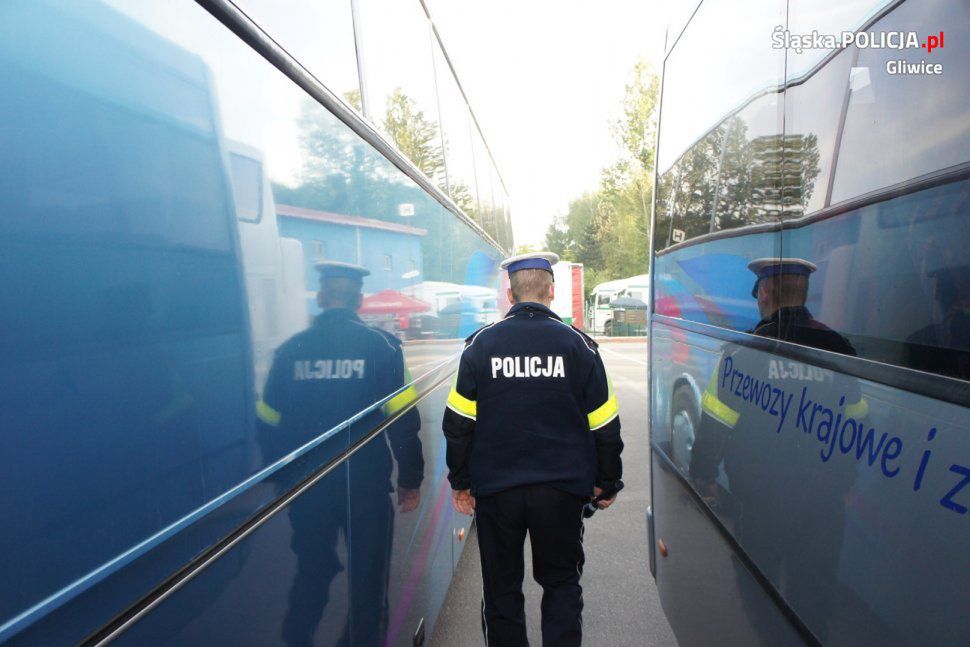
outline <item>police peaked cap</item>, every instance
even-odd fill
[[[365,277],[369,275],[370,271],[364,267],[355,264],[333,261],[323,261],[315,264],[315,268],[320,274],[320,279],[339,278],[343,278],[360,281]]]
[[[521,270],[530,269],[541,269],[553,273],[552,266],[559,262],[559,256],[551,252],[532,252],[511,257],[506,259],[501,263],[500,268],[507,271],[509,275]]]
[[[758,285],[762,279],[783,274],[808,276],[817,270],[817,266],[809,261],[798,258],[762,258],[751,261],[747,267],[758,276],[752,289],[752,296],[757,298]]]

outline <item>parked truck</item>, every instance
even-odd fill
[[[611,335],[613,326],[613,311],[609,304],[617,298],[626,297],[636,299],[645,303],[649,303],[650,279],[648,273],[631,277],[604,282],[595,286],[591,293],[587,311],[590,333]]]

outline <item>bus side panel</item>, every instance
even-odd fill
[[[325,644],[350,631],[350,591],[347,542],[342,532],[347,526],[348,510],[347,464],[343,464],[220,559],[239,561],[244,565],[238,573],[228,573],[218,568],[206,568],[148,615],[118,637],[117,643],[126,645],[171,644],[311,644],[316,630]],[[294,540],[293,525],[309,517],[317,517],[319,525],[319,548],[301,551]],[[297,552],[312,559],[298,559]]]
[[[452,528],[468,528],[469,518],[456,519],[451,503],[451,491],[443,470],[437,469],[422,483],[420,508],[414,513],[402,514],[383,488],[361,488],[361,482],[379,483],[381,476],[375,450],[389,441],[387,432],[380,434],[219,559],[119,636],[118,644],[322,644],[409,645],[422,618],[429,635],[453,575]],[[422,422],[421,438],[427,464],[440,465],[444,463],[444,445],[439,439],[442,413],[450,382],[445,381],[416,408]],[[309,542],[294,535],[294,526],[315,527],[313,535],[302,534]],[[242,566],[232,571],[219,566],[223,561]]]
[[[88,596],[75,613],[68,610],[82,583],[101,581],[125,552],[235,484],[255,467],[251,445],[253,421],[247,325],[230,193],[222,160],[220,126],[213,112],[204,62],[104,6],[69,3],[4,3],[0,15],[0,86],[8,91],[0,111],[0,192],[5,196],[0,226],[0,302],[5,306],[3,339],[0,343],[0,475],[0,509],[9,528],[0,551],[0,642],[24,626],[19,620],[52,601],[65,605],[44,639],[23,638],[32,645],[69,642],[115,615],[129,600],[242,522],[237,510],[208,516],[156,554],[152,564],[124,574],[128,589]]]
[[[704,504],[708,522],[733,539],[731,549],[750,560],[763,575],[766,590],[759,594],[768,605],[773,594],[808,631],[825,644],[851,644],[860,640],[883,644],[954,643],[968,630],[968,618],[961,610],[970,594],[964,574],[970,569],[970,558],[965,551],[968,472],[966,409],[820,366],[655,322],[653,357],[676,359],[653,364],[651,439],[663,468],[654,471],[656,538],[668,544],[670,558],[659,558],[657,581],[674,630],[695,629],[700,617],[683,607],[685,597],[710,598],[689,570],[673,571],[679,552],[705,563],[710,550],[690,522]],[[747,605],[738,610],[722,600],[713,605],[763,628],[767,626]],[[679,472],[677,488],[691,487],[695,495],[671,494],[671,470]],[[734,597],[734,585],[703,582],[729,599]],[[699,411],[692,383],[700,386],[703,411]],[[703,630],[708,636],[724,630],[716,622]],[[763,644],[773,644],[773,632],[762,633]],[[692,622],[676,622],[677,614],[691,614]],[[714,417],[735,418],[723,426]]]
[[[731,544],[724,537],[669,463],[654,449],[651,466],[656,540],[664,542],[669,552],[667,558],[658,554],[656,582],[664,610],[680,646],[710,645],[713,636],[717,636],[717,644],[726,647],[762,644],[777,646],[805,644],[778,607],[774,605],[757,580],[737,557]]]
[[[398,170],[195,2],[167,13],[150,4],[46,1],[0,3],[0,87],[11,90],[0,105],[0,184],[7,208],[0,213],[0,302],[5,310],[0,352],[0,505],[7,531],[0,541],[0,644],[64,644],[108,636],[157,597],[177,591],[128,640],[265,644],[315,631],[321,642],[336,642],[351,615],[356,644],[408,643],[422,617],[430,629],[462,546],[453,539],[469,522],[452,515],[440,423],[445,397],[441,392],[400,417],[425,418],[394,446],[390,430],[374,437],[312,489],[240,540],[270,505],[347,452],[351,443],[363,439],[454,371],[459,338],[403,346],[403,378],[348,386],[279,410],[256,398],[275,345],[305,325],[306,290],[316,293],[316,277],[304,286],[299,241],[282,239],[270,226],[247,249],[240,246],[262,205],[262,224],[272,225],[279,177],[288,177],[275,145],[288,137],[290,152],[299,150],[299,113],[331,143],[353,144],[353,161],[371,169],[367,212],[394,214],[385,204],[417,203],[413,243],[436,254],[415,254],[417,280],[430,265],[442,283],[490,294],[500,253]],[[300,185],[309,209],[351,209],[334,195],[318,196],[326,178],[315,177]],[[339,379],[319,366],[309,375],[310,357],[279,369],[299,381]],[[247,175],[227,168],[227,143],[267,167]],[[374,266],[371,286],[403,276]],[[403,445],[410,447],[410,485],[401,481]],[[305,524],[298,540],[292,537],[294,515]],[[368,525],[378,511],[386,515],[381,528]],[[348,223],[362,220],[356,213],[340,214]],[[185,572],[199,575],[179,589]],[[371,239],[375,255],[386,241]],[[321,228],[321,243],[333,242]]]

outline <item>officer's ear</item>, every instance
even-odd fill
[[[549,283],[548,292],[548,298],[550,301],[554,300],[555,290],[555,282],[553,281]]]
[[[322,289],[316,293],[316,302],[318,306],[321,310],[325,309],[324,306],[325,301],[324,300],[324,293]]]
[[[507,288],[507,298],[509,302],[513,304],[516,303],[513,292],[512,292],[511,288]]]

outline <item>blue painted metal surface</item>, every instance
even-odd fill
[[[309,242],[322,239],[330,250],[345,250],[344,224],[293,232],[276,212],[269,181],[295,160],[281,161],[273,126],[290,133],[290,151],[299,150],[297,112],[356,143],[371,170],[369,187],[410,186],[401,173],[197,5],[185,2],[160,13],[144,3],[7,2],[0,6],[0,85],[8,90],[0,107],[0,185],[5,199],[0,219],[0,300],[6,312],[0,350],[0,505],[7,529],[0,547],[0,643],[55,644],[79,641],[99,630],[223,540],[312,474],[331,464],[334,471],[218,559],[118,637],[137,644],[172,642],[300,642],[286,631],[302,621],[321,644],[407,644],[422,617],[430,628],[450,581],[456,552],[454,533],[469,523],[452,515],[440,427],[444,396],[433,389],[451,370],[460,339],[403,346],[408,379],[347,408],[351,399],[329,401],[328,423],[308,435],[275,438],[280,453],[269,455],[256,416],[275,347],[309,324],[306,297],[318,289]],[[392,189],[369,225],[360,240],[364,253],[355,260],[372,270],[371,285],[399,289],[429,280],[460,281],[469,266],[483,284],[494,283],[499,252],[430,198],[418,203],[415,216],[397,216],[400,188]],[[416,494],[391,483],[398,463],[374,461],[374,450],[398,441],[386,431],[348,455],[350,446],[387,421],[403,401],[426,395],[413,412],[425,473]],[[233,176],[232,153],[259,163],[260,177]],[[303,210],[326,210],[329,205],[306,198]],[[261,195],[261,208],[234,202]],[[282,117],[273,109],[282,100],[293,109]],[[311,177],[296,196],[314,194]],[[295,535],[292,520],[303,515],[302,531]],[[352,223],[359,215],[335,214]]]

